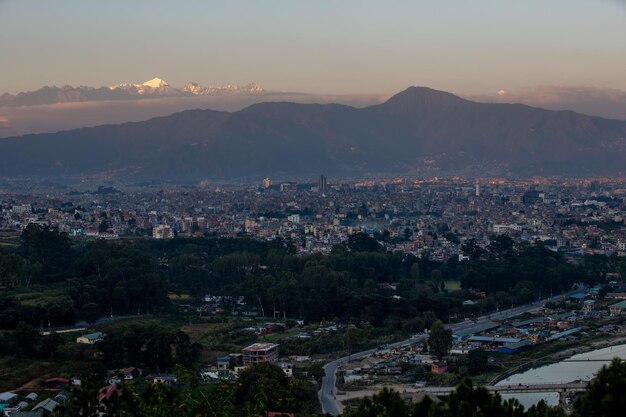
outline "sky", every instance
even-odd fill
[[[626,0],[448,0],[444,1],[396,0],[227,0],[221,1],[105,0],[0,0],[0,93],[34,90],[44,85],[80,85],[99,86],[130,82],[141,82],[157,76],[178,87],[191,80],[206,85],[243,84],[254,81],[268,90],[328,94],[394,93],[412,85],[421,85],[462,94],[485,94],[526,89],[538,86],[584,86],[602,89],[626,90]]]

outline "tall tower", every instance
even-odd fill
[[[478,180],[476,180],[475,187],[475,195],[476,197],[480,196],[480,186]]]
[[[319,179],[319,186],[318,186],[320,194],[321,193],[326,193],[327,191],[327,181],[325,175],[321,175]]]

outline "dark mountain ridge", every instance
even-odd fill
[[[587,176],[592,175],[620,175],[626,160],[626,121],[609,120],[565,111],[550,111],[518,104],[477,103],[446,93],[422,87],[411,87],[381,104],[360,109],[338,104],[299,104],[284,102],[270,102],[253,105],[234,113],[205,110],[190,110],[141,122],[101,126],[48,134],[38,134],[0,140],[0,176],[56,177],[104,176],[118,178],[180,180],[251,178],[267,175],[289,177],[315,175],[355,176],[371,174],[512,175],[520,176],[543,175]]]

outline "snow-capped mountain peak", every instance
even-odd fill
[[[157,77],[154,78],[141,84],[143,86],[145,86],[153,88],[160,88],[165,87],[170,85],[165,81]]]

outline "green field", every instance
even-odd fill
[[[25,305],[35,305],[40,304],[42,305],[67,302],[69,297],[68,290],[68,284],[63,282],[51,284],[39,284],[26,287],[17,287],[6,292],[5,295],[13,296]]]
[[[446,280],[445,282],[444,280],[445,286],[445,288],[452,291],[461,289],[461,284],[459,280]]]

